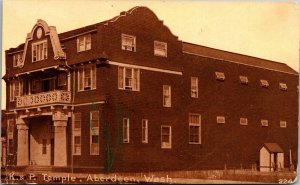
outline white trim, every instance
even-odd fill
[[[16,76],[16,77],[20,75],[34,72],[46,70],[45,69],[57,68],[60,66],[58,65],[54,66],[53,66],[39,69],[25,72],[15,74],[14,76]]]
[[[137,68],[145,70],[153,71],[158,72],[166,73],[178,75],[183,75],[183,73],[178,71],[167,70],[163,69],[156,68],[143,66],[137,65],[128,64],[112,61],[108,61],[108,64],[120,66],[125,67],[133,68]]]
[[[11,55],[19,53],[24,52],[24,48],[23,50],[21,50],[13,52],[8,53],[6,54]]]
[[[92,29],[94,30],[87,31],[79,34],[73,35],[72,36],[61,39],[59,40],[62,41],[63,41],[78,37],[89,33],[96,32],[97,32],[97,29]]]
[[[106,102],[104,101],[100,101],[96,102],[84,103],[78,104],[74,104],[70,106],[80,106],[85,105],[98,104],[102,104]]]
[[[183,53],[188,54],[199,56],[213,59],[222,60],[222,61],[234,63],[248,66],[259,68],[273,71],[285,73],[293,75],[300,75],[298,74],[287,72],[282,71],[273,69],[270,68],[257,66],[249,64],[242,63],[234,61],[229,60],[225,60],[221,58],[212,57],[198,54],[189,52],[183,51]],[[270,62],[272,62],[271,60]]]

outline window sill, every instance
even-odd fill
[[[78,92],[83,92],[96,90],[96,88],[94,89],[82,90],[78,90]]]
[[[130,91],[139,92],[140,90],[127,89],[123,88],[118,88],[119,90]]]
[[[189,142],[189,144],[194,145],[201,145],[201,143]]]

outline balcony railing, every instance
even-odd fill
[[[30,107],[35,106],[52,104],[56,103],[60,103],[64,104],[72,102],[71,101],[71,93],[70,91],[56,90],[54,91],[52,91],[35,94],[16,97],[16,108]]]

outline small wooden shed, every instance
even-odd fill
[[[264,143],[263,147],[260,150],[260,171],[264,172],[268,172],[277,171],[284,168],[284,153],[281,147],[276,143]]]

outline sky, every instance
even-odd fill
[[[55,26],[59,33],[96,23],[109,19],[135,6],[146,6],[151,9],[166,26],[168,26],[173,34],[179,37],[180,40],[210,47],[285,63],[297,71],[299,71],[299,52],[300,32],[299,28],[300,22],[300,5],[295,1],[288,1],[284,2],[274,1],[203,1],[192,0],[152,1],[141,0],[137,1],[121,0],[118,1],[104,0],[9,0],[3,0],[2,51],[2,77],[5,73],[5,50],[16,47],[25,42],[26,35],[30,32],[38,19],[42,19],[46,21],[49,26]],[[2,94],[1,107],[5,110],[5,83],[2,79]]]

